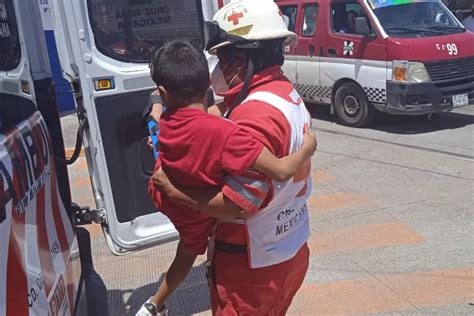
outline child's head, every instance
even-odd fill
[[[175,40],[165,43],[156,53],[151,65],[151,75],[153,80],[156,84],[165,103],[169,107],[182,107],[195,102],[202,102],[207,95],[207,91],[210,85],[209,71],[206,57],[203,52],[193,46],[188,42]]]

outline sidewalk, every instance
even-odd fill
[[[338,315],[342,314],[413,315],[429,314],[442,315],[474,315],[474,279],[473,208],[474,172],[472,159],[461,157],[453,150],[453,155],[387,142],[376,141],[378,134],[370,130],[353,130],[351,136],[340,132],[341,128],[328,122],[316,121],[320,145],[313,161],[313,174],[314,193],[309,201],[312,235],[309,243],[311,251],[310,266],[305,281],[288,314],[293,315]],[[174,255],[176,242],[121,257],[114,257],[109,251],[99,227],[93,224],[87,228],[91,231],[95,266],[108,288],[110,315],[132,315],[156,289]],[[200,256],[190,275],[168,302],[171,315],[210,315],[209,299],[203,264],[205,258]],[[93,205],[85,157],[69,168],[74,200],[83,205]],[[424,146],[455,138],[467,137],[470,126],[412,137],[414,142],[425,140]],[[390,142],[399,138],[384,134]],[[464,151],[473,145],[465,144]]]

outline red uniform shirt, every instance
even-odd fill
[[[195,187],[206,187],[221,184],[224,173],[238,175],[252,165],[263,149],[263,145],[244,130],[231,121],[211,115],[199,109],[180,108],[173,112],[165,112],[160,120],[160,157],[156,164],[156,168],[161,166],[171,180],[183,185]],[[149,183],[149,193],[154,200],[156,205],[171,221],[179,232],[181,241],[189,249],[198,254],[203,254],[207,246],[207,241],[215,223],[215,219],[172,202],[154,189],[152,182]]]
[[[276,157],[282,157],[287,155],[289,151],[291,128],[289,123],[281,111],[270,105],[260,101],[250,100],[239,105],[232,111],[230,119],[246,130],[273,153]],[[228,198],[248,212],[255,213],[266,205],[272,196],[270,179],[256,172],[248,171],[237,177],[230,177],[224,186],[222,191]],[[274,93],[290,102],[293,102],[289,96],[294,89],[293,85],[283,74],[280,66],[273,66],[253,76],[250,87],[250,93],[261,91],[268,91]],[[246,244],[246,231],[244,225],[220,223],[216,231],[216,239],[238,244]],[[235,87],[225,100],[227,104],[232,104],[232,100],[236,95],[233,90],[239,91],[241,87]]]
[[[288,309],[296,292],[300,287],[304,279],[309,263],[309,250],[305,244],[293,258],[278,264],[256,269],[250,269],[247,253],[231,253],[220,251],[214,252],[213,269],[214,286],[210,286],[212,309],[214,315],[222,316],[247,315],[286,315]],[[288,154],[289,150],[291,130],[290,124],[283,114],[273,106],[260,101],[250,100],[236,107],[229,118],[247,130],[277,156],[281,157]],[[253,213],[257,212],[266,205],[273,195],[270,180],[256,172],[247,171],[241,175],[228,177],[222,191],[225,195],[248,212]],[[290,94],[294,89],[292,84],[284,77],[280,67],[275,66],[264,70],[254,76],[251,83],[250,92],[263,91],[273,93],[286,100],[292,102]],[[216,228],[215,239],[235,244],[247,244],[247,238],[245,225],[229,223],[219,223]],[[230,105],[232,100],[238,93],[242,86],[237,86],[231,90],[225,102]]]

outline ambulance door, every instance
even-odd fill
[[[296,83],[297,79],[297,54],[296,56],[297,41],[292,43],[284,46],[285,61],[282,68],[286,76],[291,82]],[[277,2],[278,5],[282,14],[283,18],[287,24],[289,31],[296,32],[297,21],[298,15],[298,4],[295,2],[285,1],[283,2]]]
[[[148,134],[142,123],[142,113],[155,86],[149,74],[149,62],[155,50],[162,46],[167,40],[180,39],[188,40],[202,49],[204,37],[203,9],[209,16],[212,10],[202,7],[206,2],[193,0],[53,0],[56,35],[61,63],[66,76],[76,77],[81,87],[83,103],[88,123],[84,140],[97,208],[104,211],[106,216],[103,229],[113,254],[121,254],[177,239],[177,232],[167,218],[156,210],[147,193],[147,184],[153,170],[154,159],[146,144]]]
[[[300,24],[298,27],[298,44],[296,48],[298,75],[296,87],[303,99],[308,102],[328,102],[330,99],[330,88],[325,88],[320,86],[320,58],[322,41],[323,27],[319,12],[319,6],[318,2],[305,0],[300,10],[301,14]]]
[[[15,0],[0,0],[0,107],[5,108],[7,105],[28,103],[33,104],[35,99],[29,59],[27,57],[26,43],[23,34],[21,19],[21,13],[25,11],[18,10],[21,3]]]
[[[386,63],[387,57],[385,40],[382,35],[378,33],[371,18],[371,15],[367,8],[367,3],[352,0],[345,1],[332,1],[330,5],[329,12],[323,12],[328,19],[326,23],[328,31],[324,41],[323,50],[324,57],[321,58],[321,85],[331,87],[339,80],[348,79],[356,81],[364,90],[368,97],[369,101],[376,102],[385,102]],[[355,27],[355,18],[367,18],[370,35],[366,35],[356,34]]]

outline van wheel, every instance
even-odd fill
[[[359,86],[354,83],[350,82],[344,84],[336,91],[335,98],[335,112],[342,124],[354,127],[362,127],[368,125],[373,120],[375,113],[374,106],[370,105],[364,92]]]

